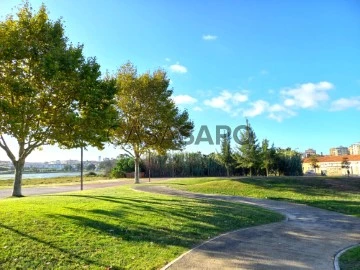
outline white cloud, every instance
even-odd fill
[[[201,107],[197,106],[192,109],[195,111],[203,111],[203,109]]]
[[[285,106],[278,104],[274,104],[268,108],[268,113],[269,111],[268,117],[271,119],[273,119],[279,122],[281,122],[283,119],[291,117],[296,115],[296,113],[288,108],[285,107]]]
[[[210,41],[216,40],[218,37],[216,35],[212,35],[208,34],[209,35],[203,35],[202,38],[203,40]]]
[[[285,100],[284,105],[288,107],[297,107],[306,109],[307,108],[314,108],[318,106],[320,102],[327,101],[329,98],[328,91],[334,88],[334,85],[328,82],[325,81],[317,83],[308,83],[299,85],[294,88],[285,89],[281,91],[281,95]]]
[[[232,108],[233,110],[233,105],[236,105],[240,103],[244,102],[248,100],[248,97],[246,93],[240,92],[232,93],[227,90],[223,90],[220,94],[219,96],[208,99],[204,101],[204,104],[211,107],[215,108],[220,109],[226,112],[231,112]]]
[[[217,97],[215,97],[209,100],[205,100],[204,103],[206,105],[215,108],[221,109],[227,112],[230,112],[231,108],[232,107],[228,104],[228,100],[232,97],[231,96],[229,92],[225,90]]]
[[[264,115],[269,118],[280,122],[288,118],[296,116],[301,109],[310,109],[315,108],[325,101],[329,100],[328,90],[329,91],[334,88],[333,84],[324,80],[324,82],[299,84],[295,87],[290,88],[286,88],[280,91],[280,100],[274,103],[271,102],[264,99],[260,99],[249,103],[248,91],[235,92],[231,92],[227,90],[223,90],[219,95],[205,100],[204,104],[210,107],[222,110],[233,116],[241,115],[245,117],[254,117]],[[353,107],[360,110],[360,97],[349,99],[343,99],[333,102],[333,109],[338,110]],[[267,92],[271,95],[275,94],[275,91],[271,89]]]
[[[178,95],[173,97],[174,102],[178,105],[183,104],[193,104],[197,102],[197,99],[194,98],[188,95]]]
[[[331,109],[329,110],[336,111],[345,110],[351,108],[355,108],[359,110],[360,110],[360,95],[359,97],[347,98],[343,98],[333,101],[331,105]]]
[[[290,107],[296,105],[296,103],[294,99],[287,99],[284,101],[284,105]]]
[[[181,65],[178,63],[176,64],[174,64],[170,66],[170,70],[175,73],[187,73],[187,69],[186,67]]]
[[[273,119],[279,122],[281,122],[283,119],[291,117],[296,115],[296,113],[288,108],[282,105],[278,104],[270,105],[267,101],[263,100],[258,100],[249,104],[252,106],[250,108],[243,111],[243,116],[246,117],[253,117],[258,116],[266,113],[268,118]]]
[[[233,101],[235,104],[244,102],[248,101],[248,95],[243,93],[235,93],[234,95],[233,93],[232,99],[233,97]]]
[[[167,62],[170,62],[171,60],[171,59],[167,57],[168,58],[165,58],[166,63]]]
[[[243,114],[244,117],[254,117],[262,114],[267,111],[267,110],[269,107],[269,103],[263,100],[259,100],[252,103],[251,104],[252,107],[251,108],[244,111]]]

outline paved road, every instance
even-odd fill
[[[23,187],[22,192],[24,196],[41,195],[75,191],[80,191],[80,184],[73,184],[69,185],[48,186],[30,187]],[[84,182],[84,190],[94,189],[101,188],[117,186],[125,185],[134,183],[133,179],[129,180],[123,180],[115,181],[117,180],[106,182],[94,183]],[[12,193],[12,189],[11,188],[7,189],[0,189],[0,199],[10,197]],[[153,182],[166,180],[168,179],[155,178],[150,181]],[[141,182],[144,183],[148,181],[147,179],[142,179]]]
[[[349,246],[360,243],[360,219],[338,213],[298,204],[284,202],[233,196],[209,195],[191,193],[175,190],[160,186],[146,186],[137,186],[136,190],[201,199],[218,199],[255,205],[279,212],[287,217],[286,221],[239,230],[221,236],[207,242],[187,253],[163,269],[236,269],[279,270],[303,270],[308,269],[325,270],[334,269],[334,257],[337,252]]]

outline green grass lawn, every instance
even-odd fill
[[[359,270],[360,268],[360,246],[351,249],[344,253],[340,258],[340,267],[341,269],[352,270]]]
[[[0,199],[0,269],[156,269],[161,267],[195,245],[221,233],[244,227],[279,221],[283,218],[281,215],[256,207],[220,201],[207,201],[152,194],[133,191],[128,186],[43,196],[19,198]]]
[[[335,178],[305,177],[295,177],[291,178],[281,177],[255,178],[228,179],[220,178],[206,178],[180,179],[168,181],[163,183],[171,187],[194,192],[214,194],[234,195],[277,200],[283,200],[305,204],[321,208],[335,211],[360,217],[360,178]]]

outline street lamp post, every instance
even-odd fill
[[[80,189],[83,190],[83,146],[81,146],[81,162],[80,166],[81,174],[81,180]]]

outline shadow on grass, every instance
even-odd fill
[[[234,179],[230,181],[238,182],[253,186],[255,188],[259,187],[271,191],[282,192],[286,192],[291,191],[299,194],[311,196],[327,196],[330,194],[336,194],[343,191],[357,192],[358,188],[360,192],[360,185],[357,181],[353,181],[346,182],[347,179],[342,179],[336,178],[332,179],[316,177],[277,177],[261,178],[253,177],[255,178],[250,178]]]
[[[62,215],[56,215],[55,218],[62,219],[72,222],[78,225],[87,227],[120,239],[131,242],[142,242],[155,243],[163,246],[170,245],[189,247],[198,242],[198,241],[194,239],[195,233],[191,233],[185,230],[174,230],[167,227],[152,227],[152,224],[138,223],[136,225],[130,226],[106,222],[99,219],[73,215]]]
[[[95,214],[100,214],[113,217],[118,218],[127,214],[131,215],[135,211],[139,211],[142,213],[151,213],[163,216],[165,215],[172,218],[181,218],[197,222],[203,222],[211,219],[218,220],[225,220],[230,218],[229,210],[231,211],[235,207],[231,203],[220,201],[206,200],[202,199],[197,202],[203,203],[202,208],[207,212],[216,213],[216,215],[212,215],[211,218],[207,215],[203,213],[194,214],[193,208],[186,205],[186,201],[182,198],[166,199],[161,198],[161,200],[155,198],[146,200],[122,197],[102,196],[80,195],[54,195],[57,196],[68,196],[99,200],[118,204],[121,206],[117,210],[113,209],[111,211],[107,210],[99,209],[85,210],[88,212]],[[242,205],[239,208],[243,209],[244,214],[249,212],[253,213],[258,212],[260,208],[254,208],[254,206]],[[168,203],[172,203],[169,207],[165,205]],[[73,208],[70,210],[78,211],[78,209]]]
[[[92,264],[98,266],[102,266],[95,261],[75,254],[69,250],[65,249],[66,248],[59,247],[49,242],[43,240],[39,238],[13,228],[6,225],[0,223],[0,227],[9,231],[17,234],[22,237],[24,237],[44,245],[48,247],[59,251],[68,255],[70,255],[70,257],[74,257],[88,264]]]
[[[200,241],[216,235],[221,232],[254,225],[278,221],[283,218],[268,211],[253,206],[243,205],[220,201],[196,201],[189,204],[183,199],[172,199],[172,200],[153,198],[146,200],[131,198],[104,196],[74,195],[55,195],[58,196],[68,196],[86,198],[90,200],[102,200],[115,205],[109,205],[109,210],[99,209],[85,209],[67,208],[77,213],[72,215],[65,214],[61,214],[50,216],[57,219],[61,219],[70,221],[80,226],[84,226],[127,241],[137,241],[152,242],[161,245],[171,245],[184,247],[188,248],[193,246]],[[199,204],[196,211],[193,203]],[[160,222],[152,224],[155,220]]]

